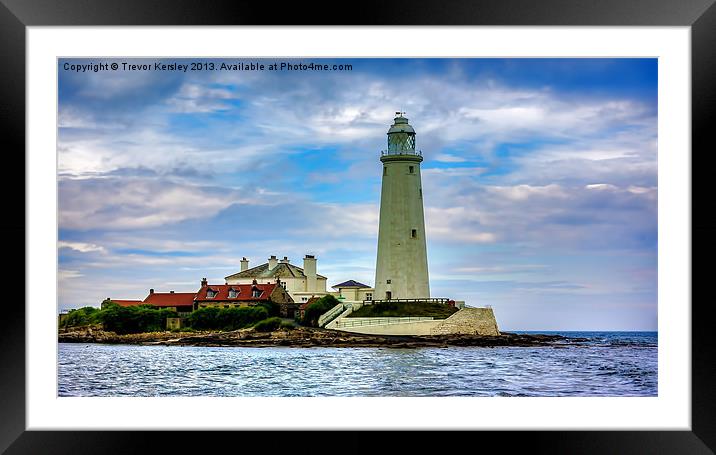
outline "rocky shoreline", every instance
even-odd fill
[[[518,334],[504,332],[499,336],[461,335],[407,336],[364,335],[325,329],[299,327],[288,330],[282,329],[267,333],[246,329],[224,332],[159,332],[121,335],[95,328],[84,328],[60,331],[58,341],[64,343],[91,343],[145,345],[227,347],[231,346],[248,347],[379,347],[402,348],[465,346],[492,347],[505,346],[528,347],[543,346],[562,347],[566,345],[588,341],[582,338],[568,338],[560,335]]]

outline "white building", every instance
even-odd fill
[[[338,291],[331,293],[336,297],[344,301],[353,302],[373,301],[374,288],[354,280],[348,280],[348,281],[332,286],[332,288]]]
[[[249,268],[249,261],[244,257],[240,262],[241,271],[225,277],[226,284],[251,284],[254,279],[261,283],[274,283],[278,277],[283,286],[296,303],[306,302],[312,296],[319,297],[329,294],[326,290],[327,277],[317,274],[316,265],[317,261],[314,255],[305,255],[303,262],[303,268],[292,265],[286,256],[280,261],[275,256],[271,256],[266,263]]]
[[[415,131],[402,114],[398,112],[388,132],[388,150],[381,153],[380,160],[383,164],[379,227],[374,300],[407,299],[425,299],[430,297],[420,164],[423,160],[422,154],[415,151]]]

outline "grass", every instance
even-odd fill
[[[446,319],[458,310],[457,308],[444,304],[433,302],[387,302],[378,304],[366,305],[348,315],[348,317],[432,317],[436,319]]]

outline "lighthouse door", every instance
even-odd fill
[[[392,292],[390,291],[386,291],[386,300],[391,300],[392,296]]]

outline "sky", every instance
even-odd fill
[[[492,305],[501,330],[657,330],[657,59],[193,59],[60,59],[58,67],[58,285],[60,310],[98,304],[105,298],[144,299],[149,290],[195,292],[204,276],[217,285],[237,270],[244,255],[252,266],[266,262],[269,256],[287,257],[301,268],[304,254],[316,254],[318,273],[328,277],[328,287],[349,279],[374,285],[381,175],[380,151],[386,149],[388,129],[397,110],[405,112],[416,132],[416,148],[423,151],[422,177],[431,296],[464,300],[470,306]],[[214,63],[214,70],[122,70],[122,63]],[[351,70],[269,70],[270,63],[351,65]],[[118,63],[119,70],[77,71],[71,66],[97,62]],[[221,63],[264,63],[265,70],[218,70]]]

